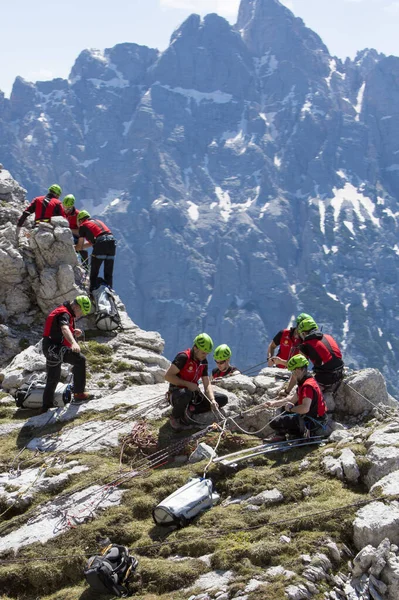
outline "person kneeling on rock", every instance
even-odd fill
[[[294,438],[316,436],[323,435],[327,420],[327,410],[323,395],[317,382],[311,374],[307,370],[309,363],[306,357],[301,354],[296,354],[287,362],[287,367],[292,373],[297,385],[297,389],[291,400],[281,399],[266,402],[266,406],[275,408],[285,406],[285,412],[274,419],[270,422],[270,427],[277,433],[266,441],[270,442],[276,442],[285,440],[287,434]]]
[[[169,384],[169,400],[172,406],[172,414],[170,418],[170,426],[177,431],[192,428],[193,419],[191,415],[208,412],[213,409],[219,409],[227,404],[228,400],[227,395],[213,392],[208,373],[208,362],[206,358],[213,348],[213,342],[210,336],[204,332],[194,338],[193,347],[177,354],[165,375],[165,379]],[[203,394],[197,384],[201,378],[204,388]]]
[[[79,295],[71,302],[66,302],[53,310],[47,317],[44,328],[42,346],[46,361],[47,376],[45,389],[43,395],[43,404],[42,413],[53,407],[54,395],[56,388],[61,376],[61,363],[67,363],[73,365],[73,377],[74,401],[77,402],[89,399],[89,395],[85,393],[86,375],[86,360],[75,338],[81,336],[82,330],[75,328],[75,320],[89,314],[91,310],[91,301],[86,295]]]
[[[234,366],[230,364],[230,359],[232,355],[232,352],[229,346],[224,344],[218,346],[214,352],[213,357],[217,365],[217,367],[212,370],[212,381],[220,378],[225,377],[234,373],[238,374],[240,371]]]

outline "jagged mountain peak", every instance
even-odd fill
[[[277,0],[241,0],[236,27],[252,52],[261,57],[271,51],[279,60],[296,58],[299,62],[305,60],[309,54],[314,53],[329,55],[328,49],[317,34],[310,29],[306,27],[302,19],[295,17],[291,11]]]
[[[253,67],[250,54],[241,37],[233,27],[223,18],[216,14],[210,14],[202,18],[198,15],[194,14],[189,16],[177,30],[172,34],[170,46],[164,51],[152,69],[151,75],[153,80],[169,86],[195,90],[206,93],[218,90],[240,96],[243,90],[251,90],[250,73]]]

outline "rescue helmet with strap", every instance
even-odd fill
[[[299,323],[297,328],[299,333],[309,332],[319,327],[312,317],[306,317]]]
[[[309,362],[305,356],[301,354],[297,354],[290,358],[290,359],[287,364],[287,369],[290,371],[294,371],[295,369],[302,368],[306,367],[307,368],[309,364]]]
[[[301,313],[297,316],[296,321],[296,322],[297,327],[304,319],[308,318],[312,318],[311,315],[310,315],[306,313]]]
[[[232,352],[229,346],[225,344],[222,344],[217,347],[214,352],[213,357],[215,361],[220,361],[229,359],[232,355]]]
[[[57,184],[53,184],[48,188],[48,192],[52,193],[54,195],[58,198],[61,196],[62,192],[62,188]]]
[[[84,295],[81,295],[76,297],[74,301],[80,308],[82,312],[83,316],[85,316],[89,314],[91,310],[91,302],[88,296]]]
[[[91,217],[88,211],[84,210],[80,210],[77,216],[77,220],[80,221],[85,220],[83,219],[91,218]]]
[[[205,333],[201,333],[194,338],[193,345],[195,346],[200,350],[207,353],[211,352],[213,348],[213,341],[211,337],[207,334]]]
[[[65,196],[63,200],[63,206],[66,208],[71,208],[74,206],[75,202],[75,196],[71,194],[69,194]]]

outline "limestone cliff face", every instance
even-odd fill
[[[242,0],[235,28],[216,15],[191,16],[174,33],[164,53],[134,44],[121,44],[103,52],[84,50],[76,61],[69,79],[31,84],[17,78],[10,100],[0,99],[0,159],[33,196],[55,179],[79,199],[79,205],[103,216],[119,239],[115,284],[134,320],[146,329],[159,330],[166,341],[166,355],[188,346],[198,330],[209,330],[216,343],[230,343],[236,362],[244,367],[261,361],[270,338],[304,308],[340,341],[349,365],[380,367],[392,387],[396,387],[399,343],[397,280],[399,247],[397,243],[398,145],[399,118],[394,109],[397,103],[399,60],[367,49],[344,63],[330,55],[322,40],[276,0]]]

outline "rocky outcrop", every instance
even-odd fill
[[[0,103],[0,160],[27,189],[31,198],[56,180],[77,197],[79,205],[103,217],[119,239],[114,285],[134,318],[144,329],[159,331],[165,340],[169,359],[201,330],[209,331],[217,343],[230,343],[236,364],[243,369],[258,363],[270,339],[302,309],[315,314],[317,321],[341,343],[346,363],[356,369],[372,364],[380,368],[393,391],[397,386],[399,336],[397,286],[398,260],[396,199],[399,193],[397,154],[398,116],[391,111],[397,102],[398,59],[366,50],[344,63],[330,55],[322,40],[277,0],[242,0],[235,28],[216,15],[190,16],[172,35],[169,47],[162,53],[136,44],[120,44],[104,51],[84,50],[78,57],[68,80],[31,83],[17,77],[10,97]]]

